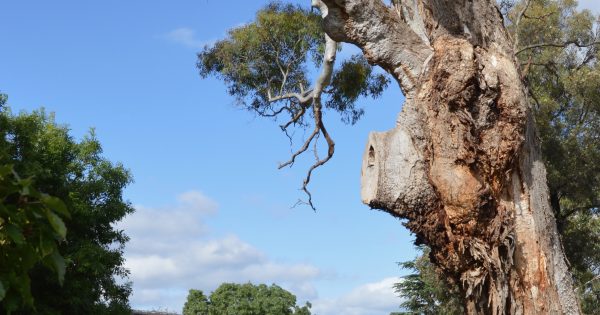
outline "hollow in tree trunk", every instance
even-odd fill
[[[417,236],[417,242],[427,244],[431,249],[431,259],[447,277],[458,284],[464,294],[468,314],[580,314],[579,308],[551,209],[544,167],[531,111],[514,55],[515,41],[508,35],[494,0],[396,0],[391,7],[379,0],[323,0],[324,29],[333,40],[352,43],[360,47],[370,62],[379,65],[395,77],[406,97],[396,128],[385,133],[371,133],[362,166],[362,197],[366,204],[407,220],[406,226]]]

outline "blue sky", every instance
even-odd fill
[[[413,258],[412,238],[397,219],[380,212],[370,210],[360,202],[360,160],[369,131],[392,129],[403,99],[394,83],[378,101],[363,100],[367,115],[355,126],[342,125],[335,114],[325,115],[336,142],[336,154],[333,160],[314,174],[311,188],[318,210],[316,214],[306,207],[289,209],[302,194],[298,191],[310,158],[303,159],[291,169],[277,170],[278,163],[287,159],[290,150],[288,141],[273,121],[261,119],[236,107],[222,83],[213,79],[202,80],[195,69],[196,53],[204,45],[223,37],[229,28],[249,22],[265,1],[182,0],[178,1],[39,1],[5,1],[0,10],[0,91],[9,95],[9,103],[14,111],[28,111],[42,107],[56,114],[57,121],[69,125],[74,136],[81,137],[93,126],[109,159],[121,162],[132,171],[136,182],[126,189],[126,197],[137,207],[137,212],[119,224],[132,238],[126,249],[127,265],[131,270],[134,292],[131,301],[134,308],[181,310],[188,288],[210,291],[223,281],[277,283],[292,291],[302,300],[312,300],[316,314],[384,314],[397,309],[402,300],[394,296],[390,286],[404,273],[395,263]],[[586,0],[581,3],[590,8],[599,6],[594,0]]]

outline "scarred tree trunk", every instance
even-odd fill
[[[534,123],[514,55],[514,42],[507,33],[494,0],[398,0],[390,7],[380,0],[323,0],[324,29],[333,40],[353,43],[360,47],[369,61],[381,66],[397,79],[407,98],[394,130],[370,135],[363,162],[362,193],[364,203],[407,220],[406,226],[417,235],[417,240],[431,247],[431,259],[448,278],[459,284],[467,304],[466,309],[469,314],[580,314],[550,205],[545,170],[541,157]]]

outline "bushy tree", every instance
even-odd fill
[[[255,285],[248,283],[244,284],[224,283],[207,297],[200,291],[191,289],[183,309],[183,315],[310,315],[310,302],[301,307],[296,305],[296,297],[289,292],[274,284],[269,286],[263,284]]]
[[[36,264],[42,264],[54,273],[58,282],[62,283],[64,279],[65,267],[65,261],[58,250],[58,243],[64,240],[67,233],[63,218],[69,218],[69,214],[65,206],[60,199],[39,192],[35,187],[34,178],[22,178],[16,172],[12,164],[0,164],[0,312],[9,314],[20,308],[33,306],[29,273]],[[6,102],[6,96],[0,93],[0,111]],[[0,151],[0,156],[7,153]]]
[[[6,107],[0,114],[0,165],[12,164],[17,173],[24,178],[34,178],[37,190],[62,199],[71,217],[64,221],[69,232],[64,242],[59,243],[59,250],[67,262],[63,283],[51,272],[40,263],[29,272],[34,308],[21,308],[16,314],[130,314],[128,299],[131,291],[130,284],[125,281],[128,273],[124,266],[123,247],[128,238],[122,231],[115,230],[112,225],[134,210],[130,204],[123,200],[122,191],[131,181],[130,173],[121,165],[112,163],[102,156],[102,147],[92,131],[81,141],[74,140],[69,134],[68,128],[56,123],[52,115],[46,114],[43,110],[14,115]]]

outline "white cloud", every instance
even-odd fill
[[[217,212],[218,204],[214,201],[200,192],[196,191],[189,191],[177,196],[178,204],[170,207],[160,208],[149,208],[142,206],[135,206],[136,212],[132,215],[127,217],[121,222],[117,224],[117,228],[125,230],[129,236],[134,236],[129,244],[128,248],[132,250],[144,250],[142,244],[135,244],[142,241],[153,252],[162,248],[155,248],[168,242],[200,237],[207,233],[207,228],[202,221],[206,216]]]
[[[347,294],[334,299],[319,299],[314,301],[313,306],[313,313],[323,315],[333,315],[337,314],[354,315],[373,315],[388,314],[393,311],[398,311],[402,300],[394,293],[393,285],[401,280],[396,277],[389,277],[378,282],[370,283],[357,287]]]
[[[300,304],[307,300],[314,302],[313,313],[321,315],[335,315],[339,314],[356,315],[387,314],[397,309],[401,301],[393,292],[392,286],[399,278],[388,278],[356,287],[343,296],[335,298],[319,298],[315,282],[340,280],[331,272],[324,272],[310,263],[286,262],[274,260],[262,251],[233,234],[218,237],[207,227],[204,221],[207,217],[216,214],[219,206],[215,201],[198,191],[191,191],[179,195],[175,204],[169,207],[155,208],[136,206],[136,212],[119,224],[117,228],[124,229],[131,239],[125,250],[125,267],[131,271],[130,279],[133,283],[133,294],[130,301],[134,309],[181,311],[189,289],[199,289],[208,294],[224,282],[277,284],[296,295]]]
[[[202,48],[208,43],[205,41],[203,41],[196,38],[196,34],[194,30],[190,28],[185,27],[181,27],[173,30],[165,34],[165,38],[173,42],[192,48]]]
[[[206,217],[217,212],[218,204],[200,192],[190,191],[178,196],[176,205],[162,208],[136,207],[136,212],[119,224],[117,228],[124,229],[131,239],[125,250],[125,267],[131,271],[130,279],[133,283],[133,294],[130,300],[134,308],[147,309],[167,309],[180,312],[189,289],[194,288],[203,290],[208,293],[224,282],[248,283],[276,283],[298,295],[308,299],[316,297],[316,290],[311,282],[321,276],[321,271],[315,266],[304,263],[290,263],[274,261],[257,248],[233,235],[214,237],[203,222]]]

